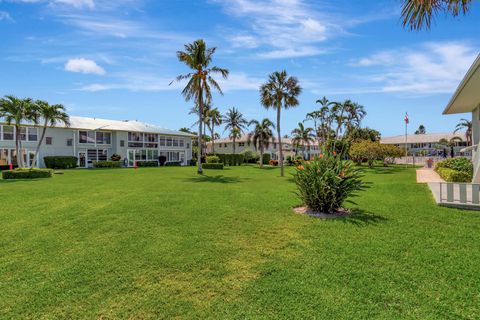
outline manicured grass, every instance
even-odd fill
[[[46,180],[26,181],[0,181],[1,206],[0,219],[0,318],[184,318],[301,318],[338,319],[381,318],[385,319],[478,318],[480,314],[480,213],[436,207],[426,186],[415,184],[415,169],[377,168],[366,171],[365,180],[372,182],[371,188],[355,199],[358,213],[349,219],[324,221],[292,213],[292,207],[299,205],[291,178],[280,178],[278,168],[230,167],[222,171],[208,170],[204,176],[196,176],[194,168],[169,167],[116,170],[73,170]]]

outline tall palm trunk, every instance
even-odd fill
[[[44,139],[46,132],[48,123],[48,119],[45,119],[45,121],[41,136],[35,152],[33,161],[32,162],[32,168],[36,166],[37,164],[39,151]]]
[[[212,143],[212,153],[215,154],[215,149],[214,134],[214,124],[212,123],[211,131]]]
[[[199,174],[203,174],[202,165],[201,161],[203,144],[202,143],[202,136],[203,114],[203,89],[201,85],[200,84],[199,92],[199,96],[198,100],[199,104],[199,132],[198,139],[197,160],[197,173]]]
[[[206,123],[204,118],[203,130],[203,134],[204,133],[202,137],[203,138],[202,151],[203,149],[203,154],[205,157],[207,153],[206,146]]]
[[[264,149],[263,144],[260,144],[260,159],[259,164],[260,168],[263,168],[263,159]]]
[[[236,139],[234,135],[233,137],[233,153],[235,156],[236,146]]]
[[[283,154],[281,136],[280,120],[281,108],[281,103],[280,100],[277,104],[277,131],[279,150],[279,161],[281,172],[281,177],[285,176],[284,175],[284,171]]]
[[[20,125],[16,124],[15,127],[15,138],[16,154],[17,167],[22,168],[24,167],[22,150],[21,137],[21,129]]]

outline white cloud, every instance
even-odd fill
[[[12,18],[8,12],[4,11],[0,11],[0,21],[5,21],[14,22],[13,18]]]
[[[100,83],[94,83],[82,86],[78,89],[82,91],[96,92],[110,90],[118,90],[118,89],[134,91],[134,92],[149,91],[153,91],[182,90],[185,83],[174,82],[170,85],[169,85],[174,77],[167,78],[152,74],[138,73],[120,73],[113,75],[111,81],[107,81]],[[251,77],[244,73],[231,73],[226,81],[222,78],[216,79],[224,92],[239,90],[258,90],[262,80],[263,79]]]
[[[91,9],[95,8],[95,4],[93,0],[56,0],[52,2],[56,4],[68,5],[72,6],[76,8],[81,8],[85,7]]]
[[[230,35],[233,31],[228,33],[228,38],[234,48],[238,47],[255,48],[264,46],[268,49],[258,52],[258,57],[271,59],[286,58],[317,55],[326,52],[317,46],[340,31],[342,27],[329,21],[328,17],[317,10],[306,4],[301,0],[275,0],[271,1],[259,0],[232,0],[222,4],[228,14],[242,19],[250,30],[247,34],[244,29],[236,35]]]
[[[67,71],[74,72],[78,72],[88,74],[94,74],[103,75],[106,73],[104,69],[98,65],[95,61],[87,59],[81,58],[77,58],[75,59],[71,59],[66,62],[65,66],[65,70]]]
[[[395,92],[421,94],[444,93],[450,93],[454,91],[477,55],[478,49],[467,43],[457,42],[440,42],[436,43],[426,43],[414,48],[405,48],[379,52],[352,62],[349,65],[367,70],[368,74],[357,74],[356,78],[359,82],[366,83],[364,92]],[[356,92],[363,91],[357,87]]]

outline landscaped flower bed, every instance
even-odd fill
[[[463,157],[459,158],[450,158],[443,161],[438,162],[435,167],[435,171],[441,176],[441,178],[448,182],[471,182],[473,177],[473,166],[470,160],[466,158]]]

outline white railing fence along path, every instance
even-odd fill
[[[478,206],[480,210],[480,184],[472,183],[464,183],[440,182],[440,195],[439,199],[441,204],[463,205],[474,206]]]

